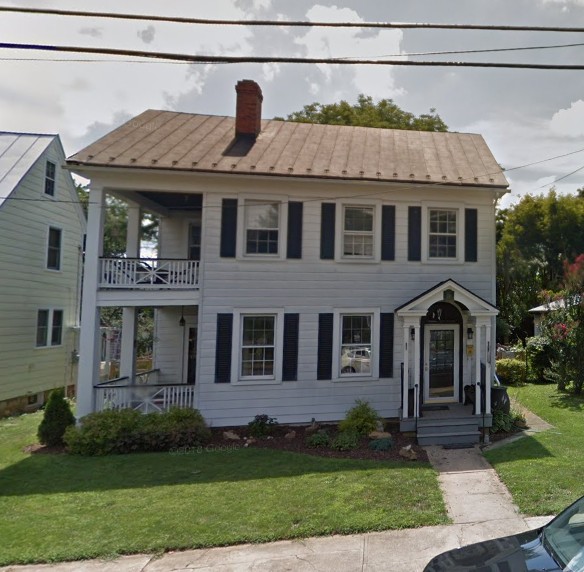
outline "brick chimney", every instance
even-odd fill
[[[240,80],[236,86],[237,99],[236,110],[236,137],[252,138],[254,141],[261,130],[261,113],[263,97],[260,86],[254,80]]]

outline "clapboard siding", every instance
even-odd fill
[[[70,175],[59,167],[64,161],[64,155],[57,138],[51,143],[20,182],[0,208],[0,341],[0,401],[48,390],[52,388],[75,383],[75,369],[71,356],[78,350],[76,332],[72,329],[78,321],[79,287],[81,267],[81,249],[85,224],[78,206],[74,201],[76,196]],[[35,348],[37,311],[44,308],[64,310],[63,344],[57,347]],[[48,226],[62,228],[61,270],[57,272],[45,270]],[[44,172],[47,158],[58,166],[54,200],[44,195]]]
[[[170,176],[154,173],[147,176],[125,173],[116,175],[119,188],[199,193],[203,195],[203,219],[201,289],[198,318],[199,334],[197,387],[199,408],[210,423],[217,426],[246,423],[259,412],[277,417],[280,422],[307,422],[313,417],[323,421],[334,421],[342,418],[357,398],[368,400],[386,417],[398,416],[401,403],[400,365],[403,360],[402,325],[396,316],[394,327],[393,377],[361,380],[317,380],[318,314],[362,308],[381,313],[394,313],[396,308],[443,280],[452,279],[488,301],[494,302],[494,237],[495,226],[492,190],[474,188],[396,184],[336,184],[331,182],[276,179],[256,177]],[[279,313],[299,314],[298,359],[298,380],[278,383],[215,383],[215,372],[217,315],[246,311],[262,312],[265,307]],[[302,259],[247,259],[240,257],[220,257],[222,200],[226,198],[242,200],[255,194],[284,202],[303,202]],[[370,263],[321,260],[321,203],[358,204],[360,192],[364,201],[395,208],[395,230],[394,259]],[[408,208],[442,204],[459,205],[461,217],[466,208],[477,209],[478,261],[471,264],[408,262]],[[177,325],[180,311],[180,307],[171,310],[159,310],[167,315],[158,322],[156,358],[166,381],[176,381],[179,341]],[[162,256],[183,256],[184,219],[168,217],[161,226]],[[238,209],[238,242],[242,239],[243,209]],[[337,207],[336,226],[342,224],[341,209]],[[112,185],[112,179],[98,179],[97,184]],[[233,339],[238,348],[238,335],[235,331]],[[282,248],[287,237],[281,235]]]

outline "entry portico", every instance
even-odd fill
[[[475,406],[474,415],[491,415],[490,391],[493,373],[494,350],[493,346],[494,320],[499,311],[491,304],[452,279],[448,279],[438,284],[396,309],[396,314],[400,319],[403,330],[402,426],[406,427],[420,416],[422,405],[463,403],[471,390]]]

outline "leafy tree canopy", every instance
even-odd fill
[[[326,124],[359,126],[383,128],[429,131],[447,131],[448,127],[436,112],[434,108],[430,109],[429,113],[417,116],[402,109],[390,99],[382,99],[376,103],[371,96],[360,94],[356,104],[351,104],[343,100],[338,103],[327,104],[315,103],[305,105],[301,111],[293,112],[287,116],[287,120],[296,122]]]

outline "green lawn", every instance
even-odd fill
[[[30,455],[22,452],[23,447],[34,442],[40,414],[0,421],[0,564],[70,560],[127,553],[150,552],[341,533],[348,533],[439,524],[448,521],[434,471],[425,463],[396,463],[331,459],[253,448],[216,452],[192,452],[188,454],[143,454],[88,458],[60,455]]]
[[[554,425],[553,429],[519,440],[501,448],[486,452],[487,457],[511,492],[516,503],[524,514],[533,515],[555,514],[584,493],[584,399],[557,392],[554,385],[528,385],[522,387],[509,389],[509,393],[530,410]]]

